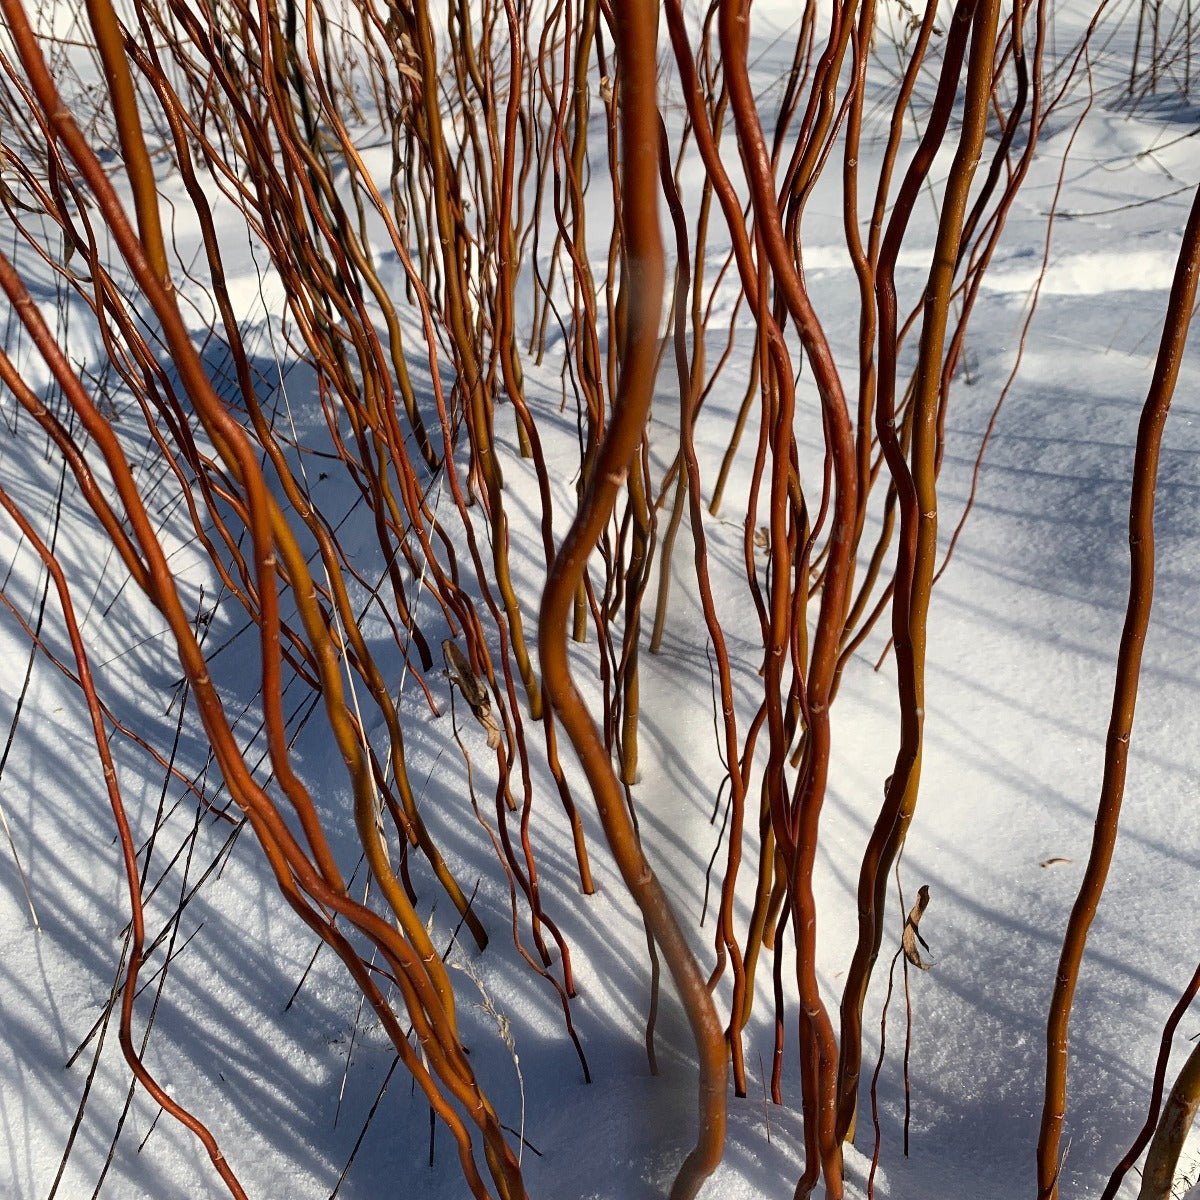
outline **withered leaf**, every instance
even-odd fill
[[[442,644],[449,674],[453,683],[457,684],[463,696],[471,707],[490,707],[490,699],[485,685],[473,671],[468,659],[452,640],[446,639]]]
[[[473,714],[483,727],[489,748],[496,749],[501,745],[501,733],[499,725],[491,709],[490,697],[485,684],[473,671],[467,658],[452,640],[446,638],[443,642],[443,651],[447,667],[447,672],[453,684],[457,685]]]
[[[928,952],[929,946],[919,932],[919,925],[930,898],[929,886],[923,884],[918,891],[917,900],[906,917],[902,937],[902,949],[907,960],[919,969],[927,971],[932,964],[923,960],[917,947],[918,942]]]
[[[13,191],[7,184],[0,180],[0,202],[7,208],[13,208],[17,210],[37,214],[40,210],[35,206],[30,205],[19,199]]]
[[[494,715],[489,708],[482,709],[472,709],[483,727],[485,732],[488,747],[494,750],[499,748],[501,744],[501,731]]]

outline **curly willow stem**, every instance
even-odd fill
[[[1153,601],[1155,558],[1154,510],[1162,436],[1181,367],[1200,278],[1200,189],[1195,195],[1181,244],[1152,380],[1142,412],[1134,455],[1129,526],[1130,567],[1128,601],[1119,649],[1110,723],[1106,743],[1102,785],[1089,858],[1064,937],[1047,1024],[1045,1091],[1037,1152],[1038,1200],[1057,1200],[1059,1189],[1059,1150],[1066,1108],[1069,1022],[1088,934],[1102,895],[1117,840],[1142,659]]]
[[[658,329],[665,284],[664,251],[657,217],[658,133],[656,71],[657,5],[651,0],[621,0],[612,7],[621,69],[618,86],[621,141],[623,257],[622,298],[627,308],[617,387],[610,421],[597,451],[589,485],[552,566],[541,601],[538,636],[543,685],[561,723],[573,743],[591,787],[609,845],[623,877],[663,955],[687,1013],[700,1061],[700,1128],[696,1144],[683,1163],[671,1189],[671,1200],[690,1200],[721,1159],[726,1127],[727,1058],[723,1028],[701,970],[664,890],[644,854],[609,754],[571,676],[567,654],[568,620],[592,550],[612,512],[640,442],[650,407],[658,352]]]

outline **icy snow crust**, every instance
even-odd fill
[[[912,977],[911,1156],[901,1156],[903,1001],[894,996],[879,1094],[884,1152],[876,1194],[903,1200],[1005,1200],[1032,1195],[1047,1008],[1062,931],[1088,852],[1127,576],[1124,534],[1134,439],[1190,190],[1197,183],[1196,108],[1129,115],[1098,102],[1076,136],[1040,303],[1020,374],[992,437],[972,518],[931,609],[923,796],[902,858],[906,893],[927,882],[934,897],[923,925],[935,966]],[[455,950],[470,1059],[507,1125],[525,1130],[524,1167],[532,1195],[560,1200],[646,1200],[663,1194],[694,1127],[694,1074],[686,1028],[665,985],[658,1033],[661,1076],[650,1078],[641,1042],[650,982],[642,931],[575,772],[600,892],[578,897],[567,825],[548,785],[535,808],[543,898],[572,947],[580,994],[573,1011],[596,1081],[585,1087],[554,998],[512,949],[507,890],[466,798],[461,758],[430,711],[407,689],[401,706],[422,810],[457,877],[472,886],[493,945],[469,962],[493,1009],[510,1021],[516,1063]],[[333,1189],[394,1056],[326,950],[286,1009],[315,947],[311,936],[283,905],[248,834],[224,849],[230,826],[201,821],[189,880],[222,862],[186,908],[157,1014],[147,1060],[162,1083],[210,1125],[251,1197],[325,1198]],[[1195,966],[1200,824],[1195,820],[1200,700],[1200,360],[1194,346],[1185,361],[1165,438],[1158,503],[1159,573],[1120,841],[1089,949],[1074,1015],[1063,1197],[1095,1196],[1142,1121],[1162,1023]],[[33,1199],[50,1193],[95,1043],[69,1071],[63,1064],[102,1012],[116,969],[128,899],[81,696],[39,655],[0,789],[42,929],[35,934],[10,851],[0,851],[0,1196]],[[663,655],[643,658],[642,777],[634,792],[648,856],[676,899],[703,964],[711,963],[711,921],[695,932],[717,826],[709,822],[721,769],[709,719],[680,723],[711,697],[702,614],[688,592],[676,587]],[[834,712],[834,759],[817,869],[821,982],[833,1003],[854,941],[854,875],[896,747],[893,663],[872,671],[886,635],[881,627],[848,669]],[[971,383],[956,385],[939,495],[947,538],[967,497],[977,445],[1009,368],[1042,253],[1045,217],[1077,107],[1050,129],[1011,217],[966,347]],[[158,615],[97,546],[83,502],[68,489],[56,549],[71,576],[100,690],[119,713],[169,746],[176,713],[162,708],[180,672]],[[766,1102],[771,997],[763,990],[747,1038],[750,1097],[732,1102],[727,1158],[702,1194],[712,1200],[790,1196],[802,1164],[795,1063],[782,1109]],[[460,1200],[465,1189],[444,1130],[429,1157],[428,1107],[398,1070],[338,1195]],[[170,1200],[222,1194],[202,1150],[137,1091],[100,1194]],[[300,366],[276,361],[268,315],[282,309],[272,278],[261,288],[245,234],[224,214],[230,286],[269,388],[282,374],[301,434],[319,435],[322,417]],[[837,200],[820,189],[807,208],[806,271],[819,313],[843,361],[853,360],[856,284],[842,248]],[[111,1031],[58,1197],[90,1197],[102,1173],[130,1078]],[[719,606],[741,681],[758,668],[757,634],[745,603],[739,524],[705,518]],[[61,469],[4,395],[0,474],[36,519],[47,522]],[[548,450],[560,534],[573,508],[574,420],[562,414],[553,348],[541,371],[526,362],[527,386]],[[298,743],[297,761],[345,855],[355,843],[344,777],[319,719]],[[749,367],[747,336],[697,429],[702,471],[711,483]],[[160,801],[161,773],[119,737],[113,744],[138,843],[150,834]],[[35,555],[0,521],[4,590],[32,620],[45,582]],[[793,4],[755,4],[755,79],[765,94],[787,65],[775,37],[797,19]],[[29,643],[7,614],[0,621],[0,719],[8,728],[23,681]],[[49,283],[38,297],[84,370],[103,371],[103,351],[78,306],[60,314]],[[154,861],[161,867],[191,836],[195,809],[172,787]],[[161,179],[181,262],[191,262],[200,237],[177,179]],[[543,585],[536,543],[513,540],[513,563],[530,623]],[[197,598],[211,573],[168,511],[163,536],[179,536],[172,562]],[[513,509],[537,509],[536,484],[511,440],[501,445]],[[252,733],[256,678],[232,653],[218,660],[226,695],[241,696]],[[862,1196],[872,1133],[865,1106],[847,1162],[850,1195]],[[867,1008],[865,1074],[875,1066],[888,941]],[[38,389],[50,381],[9,316],[6,344]],[[897,278],[910,301],[923,285],[929,253],[907,252]],[[1086,9],[1074,0],[1057,7],[1059,45],[1079,34]],[[654,416],[670,448],[676,401],[666,372]],[[153,934],[178,901],[178,871],[149,906]],[[317,494],[336,518],[355,500],[346,484],[331,478]],[[203,736],[194,720],[182,728],[179,762],[203,763]],[[60,656],[68,650],[51,590],[44,636]],[[1119,77],[1132,33],[1128,20],[1107,52]],[[885,119],[877,112],[863,139],[866,177]],[[432,913],[436,943],[444,945],[454,924],[443,903]],[[608,224],[595,214],[593,262],[603,270]],[[818,447],[810,407],[798,419],[806,453]],[[217,612],[206,637],[212,649],[234,632]],[[742,453],[728,495],[744,494],[750,455]],[[371,534],[361,515],[345,527],[346,545]],[[1200,1153],[1187,1154],[1180,1195],[1200,1170]],[[1198,1028],[1192,1017],[1182,1023],[1178,1055]],[[667,72],[665,113],[681,119]],[[684,197],[700,177],[694,161],[684,170]],[[137,1007],[143,1028],[153,986]]]

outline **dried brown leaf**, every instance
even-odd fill
[[[929,887],[923,884],[919,889],[917,899],[906,918],[902,935],[902,946],[905,957],[913,965],[922,970],[928,970],[932,963],[923,960],[917,947],[918,943],[928,951],[929,946],[919,932],[919,925],[930,899]]]
[[[30,205],[19,199],[13,191],[7,184],[0,180],[0,201],[5,207],[31,213],[39,213],[41,210],[35,206]]]
[[[473,708],[474,713],[484,729],[489,748],[494,750],[499,748],[501,744],[501,731],[494,715],[488,706],[483,708]]]
[[[480,707],[490,707],[490,700],[486,686],[472,669],[468,659],[452,640],[447,639],[443,641],[443,650],[450,676],[453,683],[457,684],[464,698],[473,709]]]
[[[489,748],[496,749],[501,745],[501,729],[491,709],[490,697],[485,684],[473,671],[467,658],[452,640],[446,639],[443,643],[443,651],[447,667],[447,672],[453,684],[457,685],[473,714],[483,727]]]

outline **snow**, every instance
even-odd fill
[[[1019,372],[989,443],[973,511],[931,608],[923,792],[901,863],[906,898],[928,883],[931,970],[911,973],[911,1148],[902,1154],[904,1001],[898,966],[878,1093],[883,1151],[874,1194],[896,1200],[1003,1200],[1035,1193],[1033,1167],[1042,1095],[1045,1016],[1063,930],[1089,850],[1127,581],[1125,537],[1133,446],[1187,205],[1200,176],[1193,141],[1198,110],[1126,112],[1116,93],[1103,91],[1075,137],[1038,307]],[[566,1200],[644,1200],[663,1195],[694,1133],[694,1064],[685,1022],[665,981],[657,1031],[658,1077],[649,1075],[642,1039],[651,984],[641,923],[608,852],[579,771],[565,763],[584,817],[599,893],[580,897],[568,823],[540,760],[533,819],[543,902],[570,945],[579,994],[571,1009],[595,1081],[585,1084],[553,990],[526,968],[512,944],[508,887],[470,804],[462,756],[411,680],[400,696],[410,772],[424,818],[493,938],[483,955],[463,940],[448,953],[472,1063],[507,1126],[524,1132],[523,1164],[531,1195]],[[170,973],[158,999],[146,1060],[160,1082],[211,1127],[251,1197],[327,1197],[334,1190],[394,1057],[327,949],[310,969],[315,940],[280,900],[249,832],[207,813],[138,748],[118,735],[113,748],[139,846],[158,828],[149,876],[166,880],[147,907],[149,937],[169,923],[182,895],[204,877],[179,919]],[[1195,966],[1200,837],[1196,816],[1200,697],[1200,356],[1190,347],[1166,431],[1158,497],[1158,574],[1120,839],[1074,1009],[1063,1199],[1096,1195],[1142,1123],[1162,1025]],[[0,800],[40,924],[35,930],[12,852],[0,842],[0,1197],[49,1197],[96,1049],[63,1066],[103,1012],[120,959],[129,900],[80,693],[40,654],[0,776]],[[641,776],[633,791],[648,857],[674,898],[702,965],[712,965],[712,913],[699,928],[719,778],[703,615],[687,583],[691,550],[682,531],[664,653],[643,656]],[[834,757],[817,866],[820,983],[833,1004],[853,948],[856,871],[896,749],[894,666],[878,629],[849,667],[833,712]],[[1047,212],[1081,99],[1047,134],[987,277],[950,412],[940,494],[943,551],[968,495],[979,443],[1010,369],[1041,262]],[[55,545],[72,584],[101,697],[143,736],[169,751],[179,707],[165,704],[181,674],[160,618],[98,545],[95,524],[69,481]],[[160,1200],[221,1194],[203,1150],[137,1088],[124,1127],[116,1129],[131,1077],[110,1029],[57,1196],[149,1197]],[[782,1107],[769,1103],[770,971],[764,969],[747,1043],[749,1097],[731,1101],[728,1152],[702,1196],[734,1200],[791,1194],[804,1157],[793,1033]],[[337,1195],[353,1200],[395,1195],[457,1200],[466,1194],[446,1131],[430,1142],[428,1107],[398,1068]],[[272,402],[282,374],[300,437],[318,441],[323,425],[316,397],[271,325],[283,305],[225,212],[230,294]],[[754,429],[748,430],[721,516],[705,519],[717,599],[743,704],[762,651],[741,578],[741,511]],[[856,284],[842,245],[837,197],[823,185],[809,202],[804,265],[836,353],[854,358]],[[0,394],[0,477],[48,538],[61,467],[27,417]],[[559,343],[542,367],[525,364],[529,397],[548,447],[559,536],[574,508],[575,422],[560,410]],[[357,854],[343,771],[320,715],[307,724],[294,752],[348,874]],[[746,336],[696,430],[704,480],[711,486],[749,370]],[[163,484],[162,536],[196,606],[213,604],[214,577]],[[33,623],[45,583],[37,555],[0,521],[3,594]],[[47,282],[36,297],[81,370],[104,372],[104,350],[81,304],[68,308]],[[256,667],[234,645],[214,661],[228,706],[257,761]],[[792,4],[755,5],[756,81],[776,80],[788,62]],[[27,635],[5,611],[0,628],[0,729],[14,723],[29,651]],[[531,629],[545,573],[535,525],[512,542],[519,597]],[[508,426],[500,441],[511,511],[526,520],[538,510],[537,486]],[[901,307],[924,287],[934,226],[924,211],[925,232],[899,261]],[[873,1139],[865,1095],[855,1145],[846,1147],[849,1196],[865,1196]],[[413,868],[436,945],[449,946],[455,920],[428,871]],[[164,177],[180,262],[191,263],[199,240],[178,181]],[[864,1075],[875,1067],[892,929],[867,1004]],[[50,377],[8,316],[6,346],[36,391],[53,395]],[[208,744],[189,708],[176,759],[189,778],[205,770]],[[312,488],[335,523],[355,505],[353,488],[333,475]],[[667,370],[654,414],[669,464],[676,418]],[[359,511],[338,533],[350,555],[369,550],[373,530]],[[60,658],[70,653],[52,588],[43,635]],[[1060,49],[1087,16],[1074,0],[1056,11]],[[223,646],[239,622],[217,604],[205,647]],[[1200,1150],[1192,1138],[1176,1190],[1194,1197]],[[587,646],[571,651],[596,706],[595,663]],[[592,220],[597,277],[606,270],[607,221]],[[464,742],[479,763],[485,740],[458,704]],[[1128,20],[1107,52],[1118,80],[1131,36]],[[1194,1014],[1181,1023],[1170,1079],[1198,1028]],[[362,629],[374,646],[390,637],[382,618],[368,615]],[[145,1030],[157,979],[139,1000],[135,1030]],[[146,440],[133,411],[121,425],[130,446]],[[490,823],[492,777],[483,771],[476,789]],[[802,447],[818,453],[809,397]],[[383,278],[403,278],[379,236]],[[732,313],[732,293],[717,299],[714,330]],[[197,295],[193,328],[202,330],[211,305]],[[713,274],[728,249],[714,223]],[[160,482],[147,456],[141,481],[151,495]],[[409,347],[421,347],[419,326],[405,309]],[[413,379],[428,388],[428,365],[414,354]],[[429,684],[445,709],[447,682],[432,672]],[[752,899],[747,880],[737,900],[743,926]],[[221,371],[224,347],[209,346],[207,365]],[[879,151],[879,114],[863,156]],[[21,268],[35,264],[13,237]],[[386,178],[389,153],[370,158]]]

